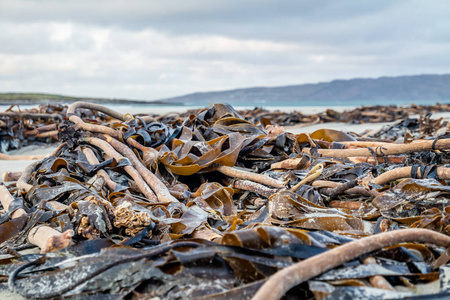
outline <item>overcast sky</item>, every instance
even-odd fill
[[[450,73],[450,1],[367,1],[233,0],[94,1],[90,0],[64,1],[0,1],[0,92],[41,92],[71,95],[152,100],[200,91],[222,90],[258,86],[274,86],[321,82],[336,79],[439,73]]]

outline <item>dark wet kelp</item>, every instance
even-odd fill
[[[239,112],[227,104],[217,104],[205,109],[180,115],[154,116],[131,116],[95,104],[78,102],[68,107],[48,108],[45,116],[6,114],[17,130],[1,136],[6,149],[38,141],[24,138],[42,130],[55,131],[52,137],[59,145],[53,154],[32,164],[8,184],[0,186],[0,199],[3,209],[0,219],[0,250],[5,255],[0,261],[0,275],[11,290],[30,298],[99,298],[230,299],[325,298],[366,296],[370,298],[401,298],[414,295],[447,293],[449,284],[448,267],[450,243],[449,169],[450,126],[448,121],[432,118],[424,112],[449,111],[448,105],[397,107],[364,107],[343,114],[331,110],[315,115],[270,113],[260,109]],[[321,122],[379,122],[401,120],[390,127],[363,135],[327,129],[294,135],[281,125]],[[32,127],[23,127],[28,120],[35,120]],[[25,254],[23,249],[34,249],[31,254]],[[415,113],[423,114],[418,118],[410,118]]]

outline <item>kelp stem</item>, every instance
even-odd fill
[[[49,155],[10,155],[2,153],[0,153],[0,160],[32,160],[43,159]]]
[[[97,175],[101,177],[105,180],[105,183],[107,186],[111,191],[115,191],[117,183],[113,181],[105,170],[101,169],[97,171]],[[89,163],[93,165],[98,164],[99,164],[99,162],[93,151],[89,148],[84,148],[82,151],[83,153],[86,157]]]
[[[354,241],[353,241],[302,261],[279,271],[270,277],[254,296],[252,300],[260,300],[264,299],[269,300],[280,299],[288,290],[297,285],[321,274],[344,263],[367,253],[386,247],[407,242],[416,242],[429,243],[444,247],[450,247],[450,237],[446,235],[425,229],[404,229],[377,234]]]
[[[358,157],[347,157],[348,160],[355,164],[360,163],[368,163],[374,165],[377,163],[382,163],[386,162],[397,163],[397,164],[402,163],[407,160],[407,156],[390,156],[376,157],[376,160],[374,157],[360,156]]]
[[[236,168],[221,165],[219,166],[218,166],[216,170],[221,173],[225,175],[229,176],[233,178],[237,178],[249,180],[269,186],[277,188],[281,188],[285,187],[285,183],[264,175],[245,171],[236,169]]]
[[[139,189],[144,195],[146,197],[151,201],[157,201],[156,195],[153,192],[144,180],[136,169],[132,166],[129,165],[124,167],[125,171],[132,177]],[[110,144],[103,140],[98,138],[90,137],[89,138],[85,138],[86,142],[90,143],[91,145],[99,147],[102,150],[108,155],[112,157],[118,161],[124,157],[116,151]]]
[[[69,116],[69,120],[74,123],[78,128],[89,132],[96,133],[102,133],[110,135],[116,138],[119,138],[120,134],[120,132],[115,130],[116,129],[111,128],[101,125],[90,124],[86,123],[79,117],[75,115]]]
[[[238,180],[234,181],[232,186],[237,189],[243,190],[250,191],[265,197],[268,198],[272,195],[274,194],[279,190],[269,188],[263,185],[247,180]]]
[[[34,186],[28,183],[32,174],[35,170],[37,165],[41,162],[39,161],[33,163],[26,167],[24,171],[19,178],[16,183],[16,187],[20,190],[19,191],[23,193],[26,193]]]
[[[384,276],[378,275],[373,276],[369,277],[369,281],[373,287],[374,287],[386,290],[395,291],[395,290],[392,286],[386,279]],[[364,265],[365,264],[375,264],[377,263],[374,257],[368,257],[363,260]]]
[[[56,230],[51,227],[43,225],[43,226],[38,225],[30,230],[27,237],[29,243],[37,246],[41,249],[41,253],[53,252],[69,246],[72,242],[71,238],[73,234],[73,230],[69,230],[62,233]],[[11,204],[14,199],[4,185],[0,185],[0,201],[5,209],[7,212]],[[10,217],[13,219],[21,217],[27,214],[24,209],[20,208],[12,213]]]
[[[121,121],[124,121],[126,117],[127,116],[118,112],[101,105],[93,103],[85,102],[81,101],[77,101],[77,102],[72,103],[69,107],[67,111],[67,116],[71,117],[69,116],[76,114],[76,110],[80,108],[84,108],[94,110],[101,112]]]
[[[383,146],[373,147],[354,149],[319,149],[316,151],[324,157],[331,157],[342,158],[347,157],[362,156],[369,157],[375,154],[378,156],[391,155],[395,155],[411,153],[416,152],[433,150],[433,143],[434,145],[434,150],[438,150],[442,151],[450,149],[450,139],[443,139],[435,141],[431,140],[423,140],[414,142],[407,144],[387,144]],[[302,151],[306,153],[310,154],[311,150],[310,148],[303,148]]]
[[[170,194],[170,192],[164,184],[154,174],[141,163],[134,153],[129,147],[115,139],[107,135],[100,136],[107,141],[113,148],[122,154],[129,159],[133,166],[140,174],[145,181],[152,189],[160,202],[171,202],[180,203],[177,199]]]
[[[5,182],[13,181],[17,181],[20,177],[22,174],[22,172],[5,172],[3,175],[3,179],[1,179]]]
[[[299,164],[302,160],[302,158],[291,158],[275,163],[271,164],[271,168],[272,170],[279,169],[295,169]]]
[[[402,167],[391,170],[384,173],[373,179],[372,183],[379,185],[383,185],[390,182],[391,181],[403,178],[411,178],[411,173],[412,167],[410,166],[408,167]],[[450,179],[450,168],[444,167],[438,167],[437,170],[437,177],[440,179]],[[420,167],[417,171],[417,176],[419,179],[424,174],[420,174]]]
[[[13,196],[9,193],[8,189],[3,185],[0,185],[0,201],[3,207],[6,211],[9,211],[9,208],[11,204],[14,200]],[[12,213],[10,217],[13,219],[16,218],[26,215],[25,209],[19,208]]]
[[[32,244],[36,245],[41,249],[41,253],[47,253],[57,251],[66,247],[72,244],[73,230],[68,230],[62,233],[56,230],[49,226],[44,225],[42,226],[37,226],[32,229],[31,230],[28,235],[28,241]]]

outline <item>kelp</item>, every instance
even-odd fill
[[[29,109],[22,109],[17,105],[13,105],[4,112],[0,112],[0,153],[4,153],[11,150],[18,149],[28,145],[46,145],[58,142],[58,126],[66,117],[67,105],[57,104],[42,104],[35,108]],[[82,116],[90,122],[97,123],[106,121],[106,116],[90,110],[82,109],[80,112]]]
[[[412,104],[409,106],[399,106],[395,105],[383,106],[379,105],[375,106],[364,106],[353,109],[340,112],[332,109],[326,109],[325,111],[314,114],[304,114],[300,111],[291,111],[287,112],[279,111],[270,111],[266,109],[257,107],[253,109],[243,110],[236,112],[244,119],[253,123],[261,122],[265,126],[269,123],[276,125],[287,126],[316,124],[318,123],[341,122],[356,124],[387,122],[391,122],[399,120],[405,120],[416,115],[421,115],[424,117],[429,114],[450,111],[450,105],[446,103],[438,103],[434,105],[422,105]],[[200,108],[182,113],[172,113],[160,116],[155,116],[157,120],[167,122],[181,120],[190,116],[199,114],[202,110]],[[417,121],[411,122],[417,124]],[[416,126],[412,124],[408,126]]]
[[[287,288],[272,295],[318,299],[356,296],[400,298],[417,294],[423,285],[434,285],[434,294],[447,292],[450,230],[448,151],[449,121],[423,116],[413,120],[412,113],[449,111],[448,105],[397,107],[365,107],[342,113],[329,110],[323,114],[308,117],[298,114],[268,113],[260,109],[240,113],[227,104],[215,104],[208,108],[176,116],[130,116],[90,103],[76,103],[60,110],[57,137],[60,144],[52,155],[30,166],[17,181],[9,184],[1,198],[4,210],[0,222],[0,251],[14,257],[0,260],[0,274],[9,280],[8,287],[23,296],[42,298],[63,297],[76,299],[85,297],[194,299],[257,298],[276,279],[275,286]],[[379,131],[364,135],[328,129],[294,135],[281,125],[292,124],[294,119],[301,123],[341,121],[362,123],[403,120]],[[283,271],[310,263],[323,256],[322,271],[309,267],[301,271],[304,281],[294,282],[284,276]],[[365,248],[372,238],[381,239],[391,233],[390,242]],[[35,245],[47,254],[23,254],[21,250]],[[353,248],[361,251],[352,256]]]

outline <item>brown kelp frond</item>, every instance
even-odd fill
[[[373,297],[398,299],[416,294],[447,293],[450,282],[447,276],[450,244],[449,131],[449,121],[423,116],[424,112],[450,111],[449,105],[398,107],[364,107],[341,113],[332,110],[309,116],[296,112],[289,113],[269,112],[262,109],[238,111],[225,103],[181,114],[155,115],[130,115],[97,104],[78,102],[68,106],[46,106],[35,110],[8,112],[0,116],[1,132],[2,152],[30,144],[59,142],[54,153],[29,164],[23,172],[4,175],[6,184],[0,185],[0,251],[4,255],[0,268],[11,289],[25,297],[36,298],[108,296],[128,298],[203,299],[300,297],[304,298]],[[380,130],[360,134],[329,129],[293,134],[285,125],[336,122],[384,122],[400,120]]]

